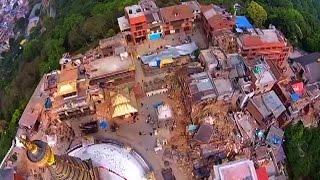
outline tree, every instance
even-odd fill
[[[277,7],[292,8],[293,8],[293,5],[291,1],[289,0],[267,0],[267,1],[270,6]]]
[[[68,37],[68,45],[70,49],[70,50],[75,51],[73,50],[77,50],[79,49],[85,45],[87,45],[86,39],[80,28],[77,26],[75,27],[69,32]]]
[[[27,43],[26,44],[23,48],[23,55],[22,55],[24,60],[29,61],[33,60],[41,51],[42,45],[41,41],[40,41],[36,39],[34,39]]]
[[[180,3],[179,0],[157,0],[157,3],[159,7],[163,7],[175,5]]]
[[[309,29],[310,29],[307,24],[300,12],[294,9],[290,8],[277,8],[273,10],[272,11],[272,15],[270,15],[268,22],[274,25],[282,31],[286,36],[293,44],[298,45],[301,40],[306,36],[309,35]]]
[[[22,17],[20,19],[19,18],[15,24],[14,31],[15,33],[20,32],[22,32],[20,33],[24,32],[28,24],[28,20],[26,18]]]
[[[0,134],[4,132],[7,127],[7,123],[8,125],[7,121],[3,120],[0,120]]]
[[[63,46],[63,41],[60,39],[49,39],[45,41],[44,46],[44,52],[47,56],[47,60],[46,61],[42,61],[40,65],[40,70],[41,74],[44,73],[51,71],[58,68],[59,63],[58,62],[65,50]]]
[[[307,37],[305,42],[304,47],[309,51],[314,51],[312,52],[319,51],[320,51],[320,31],[316,32],[309,37]]]
[[[286,139],[285,142],[285,146],[287,159],[289,163],[289,169],[291,177],[290,179],[319,179],[320,175],[320,163],[319,165],[320,159],[320,140],[319,138],[320,134],[320,130],[316,128],[311,128],[311,129],[303,127],[302,123],[290,126],[286,129],[285,134]]]
[[[82,30],[82,31],[89,40],[90,41],[92,42],[99,38],[102,38],[106,30],[106,22],[105,17],[104,19],[102,15],[98,15],[91,17],[86,20],[83,25]]]
[[[109,29],[107,33],[107,37],[110,37],[115,35],[116,34],[114,30],[115,29],[110,28],[112,29]]]
[[[256,26],[261,27],[265,24],[264,23],[267,19],[267,13],[263,7],[254,1],[251,1],[246,9],[247,15],[249,16]]]

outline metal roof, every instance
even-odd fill
[[[141,56],[141,59],[144,64],[148,64],[149,66],[153,66],[154,63],[155,65],[155,62],[160,61],[163,59],[172,58],[178,58],[178,57],[192,54],[194,51],[198,49],[197,44],[196,46],[195,42],[191,42],[193,43],[183,44],[178,46],[170,47],[164,50],[159,53],[155,53],[150,55]]]

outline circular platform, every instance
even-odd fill
[[[79,147],[69,152],[70,156],[78,157],[83,160],[91,159],[95,167],[99,167],[100,173],[103,177],[103,179],[119,180],[123,179],[134,180],[141,180],[146,179],[150,171],[151,171],[148,165],[140,155],[132,149],[115,143],[101,143],[99,144],[95,144],[84,147]]]

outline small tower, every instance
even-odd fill
[[[44,142],[39,140],[29,141],[23,138],[19,138],[20,142],[23,144],[27,154],[28,159],[32,162],[37,164],[40,167],[47,167],[51,173],[53,179],[58,180],[66,180],[64,179],[73,180],[99,180],[99,173],[97,168],[93,167],[91,160],[86,161],[82,161],[81,159],[74,157],[66,155],[55,155],[52,151],[48,144]]]

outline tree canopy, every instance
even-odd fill
[[[320,166],[320,130],[317,128],[308,129],[303,127],[302,123],[292,126],[286,129],[285,134],[286,139],[285,141],[286,153],[289,164],[290,169],[289,170],[293,179],[320,179],[320,170],[319,172]]]
[[[262,27],[267,19],[267,13],[265,9],[260,5],[254,1],[251,1],[248,5],[246,9],[246,11],[248,15],[252,20],[256,26],[261,27]]]

